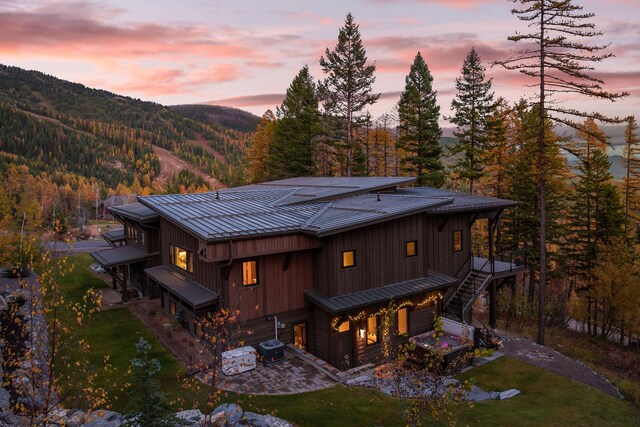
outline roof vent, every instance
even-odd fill
[[[377,201],[381,201],[380,194],[380,192],[378,192],[377,195]]]
[[[216,190],[216,199],[218,200],[220,199],[219,194],[219,190]]]

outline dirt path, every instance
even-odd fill
[[[152,146],[155,153],[160,161],[161,169],[159,176],[155,178],[160,184],[164,184],[173,174],[182,170],[187,169],[200,176],[213,188],[217,189],[226,187],[223,183],[192,165],[174,155],[174,154],[167,150],[157,146]]]
[[[504,353],[523,362],[528,363],[584,383],[590,385],[616,397],[622,397],[618,389],[603,377],[585,365],[562,354],[556,351],[534,343],[526,339],[511,337],[501,331],[499,335],[504,339]]]

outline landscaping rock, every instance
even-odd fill
[[[218,412],[218,413],[211,415],[208,421],[208,426],[213,427],[224,427],[227,425],[227,421],[226,416],[224,412]]]
[[[499,393],[499,400],[505,400],[515,396],[521,393],[519,390],[515,389],[510,389]]]
[[[265,421],[269,427],[292,427],[294,426],[285,420],[275,417],[271,415],[265,415],[264,418]]]
[[[186,410],[175,414],[176,417],[184,422],[186,426],[197,426],[202,425],[205,417],[201,411],[197,409],[193,409],[191,410]]]
[[[10,394],[6,389],[2,388],[0,388],[0,413],[5,411],[9,409],[10,405]]]
[[[17,415],[7,412],[0,412],[0,425],[4,426],[19,427],[29,427],[31,424],[28,418]]]
[[[471,389],[467,393],[466,400],[476,402],[484,401],[493,399],[491,393],[487,392],[479,387],[472,385]]]
[[[86,416],[85,424],[82,426],[89,427],[119,427],[122,423],[122,415],[116,412],[104,410],[97,410]]]
[[[0,313],[8,308],[8,304],[5,299],[1,296],[0,297]]]
[[[234,425],[239,424],[242,418],[243,412],[242,408],[238,405],[233,403],[230,404],[227,403],[220,405],[211,412],[212,416],[220,412],[224,412],[227,420],[228,425]]]
[[[362,375],[355,378],[347,380],[345,383],[346,385],[355,386],[372,386],[373,380],[370,376],[364,375]]]
[[[498,400],[500,396],[500,394],[499,392],[491,391],[493,392],[489,392],[491,400]]]
[[[254,427],[271,427],[267,423],[262,415],[251,412],[244,412],[244,414],[241,421],[243,425]]]

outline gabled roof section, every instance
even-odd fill
[[[108,211],[115,215],[120,216],[140,222],[142,222],[159,219],[159,215],[154,211],[140,203],[131,203],[118,206],[113,206],[108,208]]]

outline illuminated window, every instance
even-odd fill
[[[397,332],[399,336],[404,336],[409,334],[409,329],[408,308],[406,307],[400,308],[397,312]]]
[[[348,332],[350,329],[350,323],[349,321],[345,321],[340,324],[338,328],[338,332],[342,333],[343,332]]]
[[[417,255],[417,241],[408,241],[407,243],[406,241],[405,253],[406,257],[413,257]]]
[[[178,246],[170,245],[170,262],[179,268],[191,273],[193,272],[193,256],[192,252]]]
[[[351,267],[355,266],[356,262],[355,255],[355,250],[348,250],[350,251],[346,251],[342,252],[342,267],[345,268]]]
[[[176,305],[174,301],[170,301],[169,304],[169,311],[171,315],[175,316],[176,314]]]
[[[372,316],[367,319],[367,345],[372,345],[378,342],[378,316]]]
[[[293,339],[294,345],[298,348],[303,350],[307,350],[307,323],[305,322],[294,324],[293,329]]]
[[[202,324],[199,320],[195,320],[194,323],[194,327],[195,335],[199,337],[202,337],[203,335],[203,331]]]
[[[462,251],[463,247],[462,240],[462,231],[460,230],[455,230],[453,233],[453,246],[454,252],[457,252]]]
[[[250,286],[258,284],[258,262],[255,260],[251,261],[246,261],[242,263],[242,286]]]

